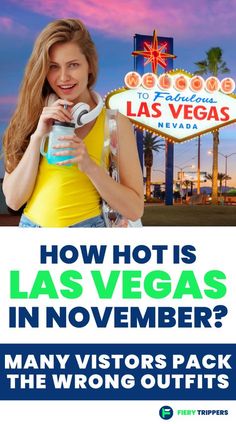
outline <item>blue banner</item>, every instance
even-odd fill
[[[0,400],[236,400],[236,344],[90,344],[0,344]]]

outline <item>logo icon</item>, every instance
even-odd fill
[[[161,407],[159,411],[159,414],[162,419],[167,420],[171,419],[173,415],[173,410],[170,406],[166,406],[166,405],[162,407]]]

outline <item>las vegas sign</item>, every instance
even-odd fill
[[[225,78],[221,81],[214,77],[210,77],[205,80],[200,76],[191,74],[181,70],[175,70],[165,74],[161,74],[159,78],[155,73],[149,73],[145,74],[141,77],[138,73],[132,71],[126,74],[125,79],[125,83],[126,87],[116,90],[109,94],[106,99],[106,106],[111,109],[116,109],[131,120],[133,124],[139,128],[147,130],[162,136],[170,141],[177,142],[182,142],[231,124],[236,123],[236,95],[231,93],[235,88],[235,82],[230,78]]]

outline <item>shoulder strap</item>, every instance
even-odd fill
[[[119,152],[118,131],[118,127],[117,123],[118,111],[114,110],[106,109],[105,128],[105,133],[103,150],[102,159],[102,163],[106,168],[108,172],[112,177],[115,181],[119,182]]]
[[[106,169],[107,173],[117,182],[119,182],[119,175],[118,152],[118,138],[117,115],[117,111],[107,109],[106,112],[105,122],[104,137],[104,144],[102,153],[101,164],[104,169]],[[102,202],[102,210],[105,223],[107,227],[119,226],[119,223],[121,219],[121,215],[116,211],[111,208],[103,199]]]

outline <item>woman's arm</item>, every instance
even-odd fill
[[[103,199],[114,209],[130,220],[135,220],[141,217],[143,213],[144,204],[143,185],[143,179],[135,139],[133,132],[132,126],[127,118],[120,114],[118,116],[119,157],[120,161],[120,183],[115,182],[106,172],[103,168],[95,163],[89,156],[85,145],[82,140],[75,136],[71,140],[71,137],[60,137],[61,143],[54,147],[61,148],[71,148],[75,149],[74,154],[74,158],[57,164],[62,165],[70,163],[76,163],[81,171],[85,172]],[[58,156],[71,153],[65,150],[55,154]]]
[[[11,174],[5,173],[3,184],[2,188],[6,199],[6,203],[10,208],[14,210],[18,210],[21,206],[25,204],[31,195],[34,187],[37,175],[40,155],[39,146],[42,138],[38,139],[37,135],[32,135],[28,146],[22,158],[19,163],[15,169]]]
[[[72,102],[59,99],[50,106],[44,107],[35,132],[31,135],[29,144],[23,156],[13,172],[5,174],[3,182],[3,190],[6,200],[7,205],[13,210],[17,210],[28,201],[33,191],[37,176],[40,157],[40,146],[42,138],[50,131],[53,121],[54,120],[66,121],[70,122],[71,118],[71,113],[63,108],[64,104],[72,105]]]

